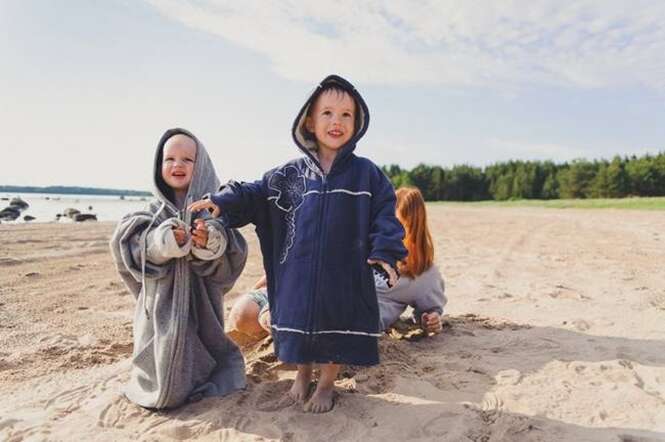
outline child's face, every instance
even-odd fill
[[[353,135],[354,131],[356,105],[352,97],[346,92],[342,93],[334,90],[329,90],[324,92],[318,97],[313,105],[312,110],[306,120],[306,128],[315,135],[319,149],[336,151],[348,142]]]
[[[196,144],[190,137],[179,134],[168,139],[163,148],[163,157],[161,170],[162,176],[167,185],[176,191],[187,191],[192,179],[196,154]]]

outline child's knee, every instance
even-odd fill
[[[241,331],[244,329],[254,329],[258,321],[258,306],[253,301],[241,298],[233,306],[229,314],[229,325],[231,329],[236,329]]]

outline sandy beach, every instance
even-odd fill
[[[430,224],[436,245],[436,263],[446,278],[448,303],[443,334],[425,338],[411,330],[395,332],[380,339],[382,364],[371,368],[345,367],[337,383],[340,394],[334,411],[321,415],[306,414],[297,406],[281,407],[279,401],[296,373],[276,362],[268,339],[245,348],[249,388],[222,398],[209,398],[171,411],[151,412],[129,403],[118,391],[127,378],[128,360],[132,352],[131,329],[134,301],[117,277],[107,245],[114,223],[0,225],[0,437],[2,441],[249,440],[317,441],[338,440],[377,441],[399,440],[444,441],[665,441],[665,212],[651,211],[472,207],[434,204],[429,207]],[[262,274],[260,251],[252,228],[244,228],[250,247],[250,258],[244,274],[225,300],[225,309]]]

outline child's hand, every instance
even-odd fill
[[[173,227],[172,229],[176,242],[180,248],[181,247],[187,242],[187,233],[183,227]]]
[[[219,217],[221,211],[219,207],[212,202],[212,201],[208,199],[205,199],[194,202],[188,206],[188,210],[192,212],[198,212],[205,209],[211,211],[212,217],[216,218]]]
[[[423,329],[427,332],[436,334],[441,332],[443,327],[442,326],[441,318],[438,312],[431,312],[429,313],[423,313],[421,317],[421,325]]]
[[[206,224],[204,220],[199,218],[194,220],[194,227],[192,231],[192,240],[195,247],[203,249],[207,246],[208,238],[208,232]]]
[[[378,264],[386,271],[389,277],[389,286],[392,287],[397,283],[398,277],[396,272],[389,264],[385,262],[380,260],[368,259],[367,262],[370,265]]]

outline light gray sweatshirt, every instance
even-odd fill
[[[396,321],[409,305],[415,309],[415,316],[418,321],[423,313],[435,311],[442,314],[447,301],[444,281],[436,265],[432,266],[420,275],[414,278],[401,276],[394,288],[389,288],[386,281],[375,272],[375,285],[379,303],[380,319],[382,330],[386,329]]]

